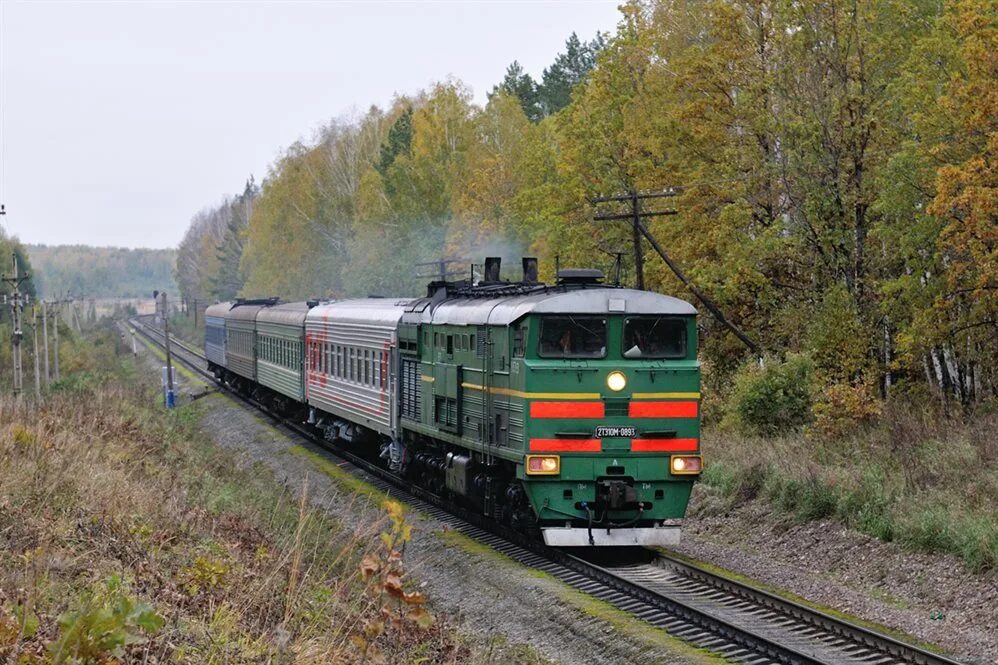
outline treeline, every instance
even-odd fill
[[[563,265],[610,267],[609,251],[630,249],[627,227],[593,222],[589,199],[600,194],[675,187],[677,196],[664,202],[678,214],[649,220],[650,229],[696,285],[774,357],[802,354],[819,401],[844,408],[898,394],[933,393],[968,406],[996,396],[998,244],[996,181],[998,46],[995,5],[985,0],[816,0],[665,0],[626,3],[615,32],[586,43],[574,37],[538,82],[514,63],[482,108],[459,81],[448,80],[352,120],[329,123],[314,141],[294,144],[272,167],[261,185],[196,216],[178,255],[178,281],[186,297],[271,294],[289,297],[419,293],[415,264],[442,256],[537,255],[549,280],[556,254]],[[706,313],[701,319],[708,392],[722,393],[751,354]],[[648,289],[691,297],[666,265],[654,258],[644,269]]]
[[[35,281],[40,297],[55,298],[67,295],[90,298],[101,297],[151,297],[153,290],[176,291],[173,274],[177,253],[174,249],[133,249],[76,245],[49,246],[45,245],[26,245],[27,252],[38,271]]]

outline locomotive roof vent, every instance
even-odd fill
[[[253,305],[272,306],[277,304],[281,301],[279,297],[273,296],[275,297],[259,298],[236,298],[234,306]]]
[[[557,283],[560,285],[592,285],[601,284],[604,278],[603,272],[597,269],[579,268],[571,268],[569,269],[562,269],[557,272]]]
[[[535,257],[522,257],[523,276],[522,281],[525,284],[538,284],[538,259]]]
[[[495,284],[500,282],[501,257],[486,257],[485,262],[483,280],[482,278],[481,283],[490,284]]]

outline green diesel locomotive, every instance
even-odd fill
[[[603,285],[598,270],[562,270],[555,285],[536,283],[536,262],[525,260],[523,281],[500,281],[497,261],[489,260],[485,281],[432,282],[425,298],[347,300],[287,308],[295,317],[266,315],[258,302],[214,307],[210,325],[243,327],[253,307],[260,335],[280,319],[291,334],[282,382],[264,383],[267,373],[227,366],[224,348],[214,350],[212,365],[219,378],[307,413],[309,421],[328,437],[379,455],[391,469],[438,493],[523,530],[539,530],[547,544],[560,546],[668,545],[676,543],[693,483],[703,466],[699,451],[699,370],[694,306],[670,296]],[[207,332],[210,340],[226,339],[225,333]],[[287,375],[293,367],[301,373],[300,382]]]

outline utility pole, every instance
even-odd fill
[[[40,364],[38,351],[37,320],[37,306],[32,305],[33,325],[33,345],[34,367],[35,389],[36,399],[41,399]]]
[[[61,306],[62,300],[55,302],[56,306],[57,304],[54,321],[54,376],[57,383],[60,379],[59,348],[59,323]]]
[[[47,307],[46,303],[43,299],[42,302],[43,343],[44,355],[45,385],[47,390],[50,386],[50,373],[49,356],[48,343],[47,322],[48,318],[47,313]]]
[[[696,287],[657,241],[642,221],[642,218],[679,214],[674,210],[651,212],[640,212],[639,200],[673,197],[678,195],[678,188],[670,188],[662,191],[642,194],[632,191],[622,195],[595,198],[590,201],[594,206],[600,203],[629,201],[631,205],[631,212],[622,214],[598,214],[593,216],[593,221],[627,220],[631,221],[635,246],[635,264],[638,271],[637,279],[638,289],[643,288],[643,276],[640,271],[643,259],[641,255],[640,242],[642,237],[648,241],[675,275],[711,313],[717,320],[737,337],[757,356],[761,356],[761,351],[757,344],[738,327],[729,321],[711,299]]]
[[[21,341],[23,337],[23,332],[21,328],[21,314],[22,306],[19,288],[21,283],[29,278],[29,274],[20,275],[18,265],[16,253],[12,253],[13,276],[1,275],[0,280],[10,285],[12,291],[11,304],[13,324],[12,332],[13,362],[13,391],[15,398],[21,395],[22,389]]]
[[[160,294],[162,298],[163,318],[166,360],[166,394],[165,399],[167,408],[172,409],[175,403],[172,366],[171,351],[168,324],[168,311],[167,294],[164,292]]]
[[[641,202],[648,199],[675,197],[679,193],[671,189],[660,192],[642,193],[632,190],[624,194],[614,196],[600,197],[590,200],[594,206],[601,203],[615,203],[630,202],[630,210],[625,213],[606,213],[594,215],[593,220],[598,221],[627,220],[631,222],[632,230],[632,237],[635,272],[636,289],[645,290],[644,273],[643,267],[644,263],[641,226],[643,218],[671,215],[678,214],[675,210],[641,212]]]

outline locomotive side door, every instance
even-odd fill
[[[433,390],[434,394],[433,417],[435,424],[442,430],[460,435],[462,431],[461,396],[461,385],[463,378],[463,367],[455,362],[455,335],[449,332],[435,333],[435,356]]]

